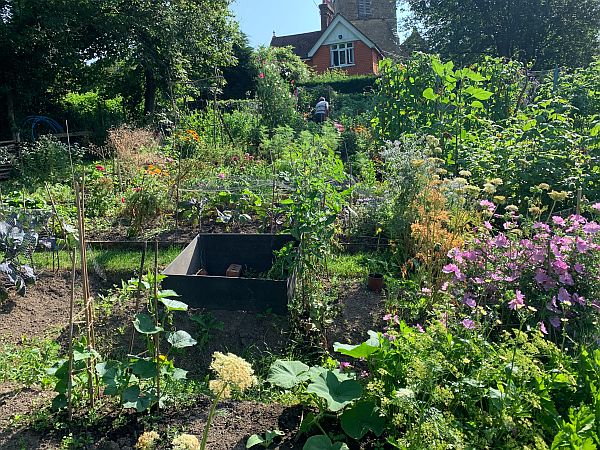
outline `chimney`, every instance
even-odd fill
[[[319,5],[321,20],[321,30],[323,31],[329,26],[333,19],[334,12],[330,2],[330,0],[323,0],[323,3]]]

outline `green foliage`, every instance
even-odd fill
[[[46,369],[57,361],[59,357],[60,346],[56,341],[48,339],[23,339],[18,345],[14,344],[4,343],[0,344],[0,380],[4,382],[15,382],[30,387],[36,385],[40,385],[45,388],[51,386],[53,380],[47,373]]]
[[[107,129],[122,125],[125,120],[123,109],[123,100],[120,96],[110,99],[104,99],[96,92],[91,91],[83,93],[69,92],[61,99],[61,107],[64,113],[69,122],[69,129],[77,131],[89,131],[94,133],[96,137],[103,138]]]
[[[271,446],[275,440],[277,438],[285,435],[286,434],[278,430],[268,430],[261,436],[255,434],[249,437],[246,443],[246,448],[250,448],[254,447],[258,445],[262,447],[267,448]]]
[[[471,62],[481,54],[490,54],[506,58],[516,58],[525,62],[533,62],[536,68],[550,69],[556,66],[565,66],[575,67],[588,63],[593,55],[597,53],[598,43],[598,24],[600,20],[600,6],[596,0],[554,0],[551,4],[539,3],[532,3],[526,0],[492,1],[481,4],[474,0],[453,3],[445,2],[434,3],[420,0],[409,0],[407,4],[416,20],[422,25],[427,42],[433,51],[441,53],[446,57],[456,58],[462,62]],[[457,28],[456,23],[462,24]]]
[[[268,128],[273,129],[278,126],[293,125],[298,119],[296,112],[296,99],[292,93],[296,84],[307,74],[306,65],[288,48],[260,48],[257,53],[256,65],[258,74],[257,85],[257,95],[263,122]]]
[[[42,183],[46,181],[55,183],[59,182],[63,182],[72,178],[72,173],[71,160],[74,165],[80,162],[83,156],[83,150],[77,146],[72,146],[70,152],[67,145],[59,140],[50,135],[41,136],[35,143],[28,143],[23,146],[19,160],[19,171],[23,180],[29,183]]]

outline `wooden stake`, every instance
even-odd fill
[[[136,292],[136,299],[134,313],[134,317],[139,310],[141,297],[141,288],[143,279],[143,275],[147,250],[147,241],[145,241],[143,246],[141,260],[140,265],[140,269],[138,277],[138,284]],[[134,345],[135,337],[135,328],[132,322],[131,331],[131,337],[129,350],[129,354],[132,354]]]
[[[71,249],[72,269],[71,273],[72,277],[71,284],[71,292],[69,308],[69,328],[68,353],[69,357],[68,380],[67,398],[68,406],[68,416],[69,420],[72,420],[72,390],[73,368],[73,346],[74,324],[74,319],[73,321],[74,313],[75,289],[76,267],[76,262],[77,256],[76,249]]]
[[[158,240],[155,240],[154,257],[154,285],[153,306],[155,318],[155,325],[159,327],[158,308],[158,250],[159,252]],[[155,333],[153,336],[154,340],[154,353],[157,371],[156,380],[157,406],[157,411],[160,410],[160,351],[159,347],[160,343],[159,338],[159,333]]]
[[[78,222],[80,246],[80,254],[82,278],[83,296],[86,325],[86,334],[88,351],[92,351],[94,347],[93,318],[93,309],[91,305],[88,274],[87,269],[85,230],[84,219],[83,190],[77,182],[75,182],[75,195],[78,214]],[[94,382],[93,359],[87,361],[88,389],[88,393],[90,401],[90,405],[93,409],[95,403]]]

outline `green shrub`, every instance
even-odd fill
[[[45,135],[40,137],[37,141],[23,145],[21,153],[20,164],[20,172],[24,181],[30,183],[42,183],[46,181],[54,183],[61,182],[71,179],[71,160],[74,165],[81,161],[84,153],[82,149],[76,145],[71,147],[71,152],[66,144],[50,135]]]

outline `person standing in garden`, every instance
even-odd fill
[[[318,102],[316,105],[315,110],[315,114],[316,122],[319,123],[323,123],[327,117],[329,113],[329,108],[330,110],[329,104],[324,97],[320,97]]]

